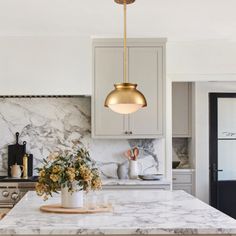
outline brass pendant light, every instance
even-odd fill
[[[131,4],[136,0],[115,0],[116,3],[125,5],[124,6],[124,79],[123,77],[124,82],[122,83],[116,84],[114,85],[115,89],[109,93],[105,101],[105,107],[109,107],[112,111],[122,114],[128,114],[136,112],[138,110],[143,107],[146,107],[147,105],[146,99],[142,93],[136,89],[137,85],[138,84],[129,83],[127,79],[127,40],[126,19],[126,8],[127,4]]]

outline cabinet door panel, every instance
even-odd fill
[[[191,131],[190,114],[191,104],[190,87],[190,83],[186,82],[176,82],[172,84],[172,132],[173,136],[178,137],[187,137],[191,136]]]
[[[192,183],[192,174],[177,174],[173,173],[173,183]]]
[[[163,84],[162,80],[163,74],[163,52],[161,47],[129,47],[129,80],[134,83],[138,83],[138,89],[143,93],[147,100],[147,107],[139,110],[135,113],[130,115],[130,131],[132,131],[133,135],[138,135],[149,136],[147,135],[159,136],[163,134],[162,126],[163,120],[163,106],[162,108],[163,100]]]
[[[124,124],[125,120],[124,116],[116,113],[107,108],[104,107],[104,102],[106,97],[114,88],[114,83],[122,82],[123,78],[123,49],[118,47],[96,47],[94,51],[94,77],[95,75],[94,83],[93,106],[94,106],[93,123],[93,131],[95,136],[118,136],[123,135],[124,131]]]

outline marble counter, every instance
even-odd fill
[[[188,194],[183,191],[176,191],[150,190],[146,191],[134,190],[125,190],[113,191],[105,190],[99,194],[105,194],[113,205],[113,212],[108,213],[77,215],[54,214],[40,212],[39,206],[45,204],[34,192],[28,192],[27,194],[0,223],[0,235],[82,235],[105,234],[105,235],[152,234],[164,235],[179,234],[236,234],[236,221]],[[60,201],[59,195],[49,200],[46,204],[57,203]]]
[[[188,169],[180,168],[176,168],[171,170],[173,171],[171,172],[176,172],[176,173],[180,172],[184,173],[195,172],[195,169]]]
[[[103,182],[103,188],[110,187],[125,187],[130,188],[128,187],[147,188],[157,188],[163,186],[170,187],[171,183],[171,182],[163,178],[164,179],[158,180],[149,180],[147,181],[139,179],[135,180],[129,179],[105,179],[101,182]]]

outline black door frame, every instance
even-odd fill
[[[209,169],[210,191],[210,205],[216,208],[220,207],[219,206],[218,189],[217,180],[218,182],[218,115],[218,98],[236,98],[236,93],[209,93]]]

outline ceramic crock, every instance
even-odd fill
[[[82,208],[84,205],[83,194],[83,190],[81,190],[81,187],[77,186],[75,182],[74,184],[73,182],[75,191],[71,192],[69,192],[69,190],[67,186],[61,187],[61,206],[64,208]]]
[[[132,179],[137,179],[139,174],[139,172],[138,161],[132,160],[130,160],[129,163],[129,178]]]

